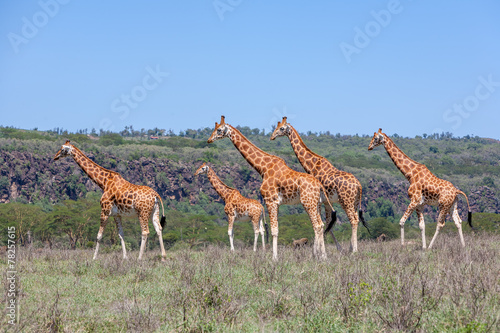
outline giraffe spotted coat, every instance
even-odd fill
[[[383,145],[394,163],[410,183],[408,191],[408,195],[410,199],[410,203],[406,211],[400,221],[401,231],[401,244],[404,244],[404,225],[406,221],[415,210],[419,220],[419,226],[422,236],[422,248],[426,249],[425,230],[425,224],[423,214],[423,209],[425,205],[431,205],[438,206],[439,211],[436,231],[428,247],[432,247],[440,230],[444,227],[447,214],[450,214],[458,230],[462,247],[465,246],[462,230],[462,221],[457,209],[458,201],[458,195],[464,196],[469,207],[468,222],[472,228],[469,203],[466,194],[458,189],[450,182],[439,178],[430,172],[426,166],[411,159],[380,129],[374,135],[367,150],[371,150],[379,145]]]
[[[162,234],[162,225],[165,220],[164,213],[161,222],[159,216],[159,204],[163,205],[161,198],[156,191],[147,186],[136,185],[127,181],[118,173],[104,168],[95,163],[84,154],[68,140],[54,156],[54,160],[66,157],[71,156],[87,175],[104,191],[100,201],[101,209],[100,227],[98,232],[95,252],[93,258],[96,259],[105,227],[110,216],[113,216],[117,225],[123,253],[123,258],[126,259],[127,257],[121,218],[127,216],[136,216],[139,218],[142,234],[141,244],[139,258],[142,258],[149,233],[149,219],[152,218],[154,227],[159,238],[162,260],[165,260],[166,254],[163,243]]]
[[[234,251],[234,246],[233,242],[234,238],[233,223],[236,221],[246,221],[251,220],[253,225],[254,233],[254,252],[257,248],[258,236],[261,235],[262,239],[262,249],[265,250],[264,230],[263,221],[265,214],[263,206],[256,200],[244,197],[238,190],[230,187],[223,183],[210,166],[204,163],[195,171],[195,176],[206,173],[210,182],[220,197],[224,200],[225,204],[224,210],[228,218],[228,232],[231,250]]]
[[[315,255],[322,258],[326,258],[326,253],[323,234],[324,225],[319,212],[319,206],[322,200],[322,196],[328,200],[325,190],[322,185],[314,176],[307,174],[298,172],[293,170],[286,165],[283,159],[265,152],[258,148],[234,127],[225,123],[224,116],[221,116],[221,124],[216,123],[215,128],[208,140],[208,144],[227,137],[231,140],[235,147],[247,161],[261,176],[263,180],[260,190],[261,194],[265,201],[270,217],[271,233],[273,237],[273,259],[277,261],[278,217],[278,210],[280,205],[287,204],[296,204],[301,203],[308,214],[315,232],[315,239],[313,250]]]

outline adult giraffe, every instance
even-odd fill
[[[322,258],[326,258],[326,254],[323,233],[324,226],[319,211],[322,195],[328,200],[326,193],[322,185],[316,178],[311,175],[294,171],[285,164],[284,160],[276,156],[266,153],[257,147],[245,137],[242,133],[232,126],[225,123],[225,117],[221,115],[221,124],[215,123],[215,128],[207,142],[210,143],[227,137],[231,140],[235,147],[247,161],[261,176],[263,180],[260,190],[266,204],[270,217],[271,232],[273,239],[273,259],[277,261],[278,219],[278,214],[279,206],[285,204],[302,204],[309,216],[315,232],[315,239],[313,250],[315,255]]]
[[[138,259],[142,259],[149,232],[148,222],[150,217],[152,217],[154,227],[158,235],[161,251],[162,261],[165,261],[166,255],[163,243],[162,234],[162,228],[165,222],[164,210],[162,200],[158,193],[149,187],[132,184],[124,179],[119,173],[103,168],[91,160],[68,140],[54,156],[54,160],[66,157],[70,155],[86,174],[104,191],[100,201],[101,207],[101,211],[100,226],[97,237],[97,242],[93,259],[97,258],[100,242],[109,217],[113,216],[118,228],[119,237],[121,242],[123,254],[123,258],[127,259],[123,230],[121,220],[121,216],[138,216],[141,225],[142,235],[140,251]],[[160,222],[159,213],[159,206],[161,203],[163,214]]]
[[[425,225],[423,213],[423,209],[425,205],[434,205],[439,207],[439,212],[436,231],[429,245],[429,249],[432,247],[440,230],[444,227],[447,214],[450,213],[458,230],[462,246],[465,247],[465,244],[462,231],[462,221],[459,215],[457,207],[458,201],[458,195],[463,195],[467,201],[468,211],[468,224],[472,227],[470,206],[466,194],[458,189],[450,182],[439,178],[430,172],[426,166],[411,159],[402,151],[396,145],[380,128],[374,135],[367,150],[371,150],[379,145],[383,145],[396,167],[400,170],[410,183],[408,191],[408,195],[411,201],[406,211],[400,220],[401,232],[401,244],[404,245],[404,224],[411,214],[416,210],[419,220],[419,226],[422,236],[422,248],[426,249],[425,230]]]
[[[306,172],[313,175],[322,183],[328,194],[330,202],[338,202],[346,213],[351,225],[352,231],[350,247],[352,252],[357,252],[357,231],[359,220],[361,220],[364,226],[369,230],[362,215],[361,206],[362,187],[359,181],[350,173],[336,169],[326,158],[315,153],[307,147],[294,127],[287,122],[287,117],[283,117],[281,122],[278,122],[277,126],[269,139],[274,140],[280,136],[287,136],[300,163]],[[336,220],[336,215],[330,206],[325,204],[325,213],[328,226],[325,232],[328,232],[333,226]],[[332,232],[333,239],[337,242]]]
[[[224,210],[228,218],[228,233],[231,251],[234,251],[234,247],[233,242],[234,238],[233,223],[236,221],[244,221],[251,220],[253,225],[254,233],[254,245],[253,250],[256,252],[259,233],[261,234],[262,240],[262,249],[265,250],[264,228],[263,221],[265,214],[264,208],[257,200],[246,198],[236,189],[228,186],[222,182],[213,169],[204,162],[195,172],[195,176],[206,173],[209,180],[216,191],[225,203]],[[266,232],[267,230],[267,223],[266,225]]]

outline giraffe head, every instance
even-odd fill
[[[61,148],[56,154],[54,157],[54,160],[59,160],[57,159],[61,158],[72,155],[73,149],[74,149],[73,145],[70,144],[70,140],[67,140],[65,144],[63,144]]]
[[[378,132],[375,132],[373,137],[369,145],[368,150],[372,150],[374,148],[379,145],[384,144],[385,140],[385,137],[383,133],[381,127]]]
[[[196,176],[204,173],[207,173],[209,169],[209,166],[205,163],[203,163],[196,171],[194,175]]]
[[[291,125],[287,123],[287,117],[283,117],[281,122],[278,122],[277,126],[272,134],[270,138],[270,140],[274,140],[276,137],[283,136],[288,136],[291,132]]]
[[[216,121],[215,126],[215,128],[210,137],[206,142],[211,143],[217,140],[221,139],[225,137],[231,137],[231,129],[229,125],[225,123],[225,117],[221,115],[221,122],[219,125]]]

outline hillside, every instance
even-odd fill
[[[219,141],[209,146],[201,136],[209,137],[207,129],[196,131],[193,138],[181,137],[171,137],[153,141],[130,139],[105,135],[97,140],[92,140],[83,135],[77,135],[72,142],[96,162],[106,168],[120,172],[125,178],[134,183],[152,186],[162,197],[182,202],[197,203],[200,189],[214,200],[219,200],[206,178],[194,179],[193,174],[198,165],[205,161],[211,163],[222,180],[239,189],[246,195],[258,197],[261,178],[242,158],[228,140]],[[68,199],[75,200],[90,191],[99,190],[71,159],[55,162],[51,159],[69,135],[51,135],[41,132],[15,130],[15,133],[31,133],[34,138],[17,138],[21,134],[5,133],[5,128],[0,135],[0,202],[5,203],[16,201],[34,203],[45,199],[53,203]],[[393,140],[412,158],[427,165],[437,176],[451,181],[468,194],[474,211],[500,213],[500,205],[496,186],[500,184],[500,143],[494,140],[475,138],[448,139],[397,138]],[[312,150],[328,158],[338,168],[352,173],[363,183],[364,206],[381,196],[395,204],[397,213],[401,213],[406,203],[406,191],[408,184],[381,147],[371,152],[366,150],[371,137],[303,134],[304,141]],[[257,134],[253,131],[243,128],[243,132],[257,145],[266,151],[283,157],[289,166],[303,172],[286,138],[280,138],[272,143],[267,135]]]
[[[210,135],[211,129],[189,130],[177,136],[162,137],[156,140],[149,140],[145,134],[136,136],[112,133],[103,133],[97,137],[80,134],[45,132],[0,128],[0,203],[36,204],[46,212],[51,211],[54,204],[62,203],[66,200],[84,199],[102,191],[79,169],[72,159],[53,161],[53,157],[67,138],[97,163],[106,168],[117,171],[133,183],[147,185],[154,189],[164,198],[167,208],[185,213],[212,216],[217,225],[224,226],[226,221],[223,211],[223,204],[205,176],[194,177],[193,173],[202,162],[211,163],[219,176],[226,184],[238,188],[246,197],[259,198],[260,176],[240,155],[229,140],[224,140],[208,145],[205,139]],[[393,135],[394,142],[412,158],[427,165],[437,176],[451,181],[468,195],[472,211],[486,213],[500,213],[500,200],[497,186],[500,186],[500,145],[498,141],[476,137],[454,138],[448,135],[426,137],[406,138]],[[408,182],[394,165],[381,146],[371,152],[367,150],[371,137],[308,133],[302,135],[305,142],[312,150],[328,158],[336,168],[353,173],[360,181],[363,187],[363,209],[368,218],[385,217],[391,222],[398,220],[409,203],[407,195]],[[298,171],[303,171],[285,137],[270,142],[269,137],[257,129],[239,128],[255,144],[264,150],[284,158],[289,166]],[[302,206],[282,206],[279,214],[303,213]],[[426,221],[431,222],[436,216],[436,209],[427,208]],[[341,223],[347,221],[344,213],[336,203]],[[465,201],[461,200],[459,206],[463,219],[466,211]]]

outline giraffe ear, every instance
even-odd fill
[[[219,127],[218,126],[218,123],[216,121],[215,123],[215,128]]]
[[[225,123],[225,116],[221,115],[221,125]]]
[[[287,122],[287,117],[286,116],[282,118],[282,124],[286,124]]]

